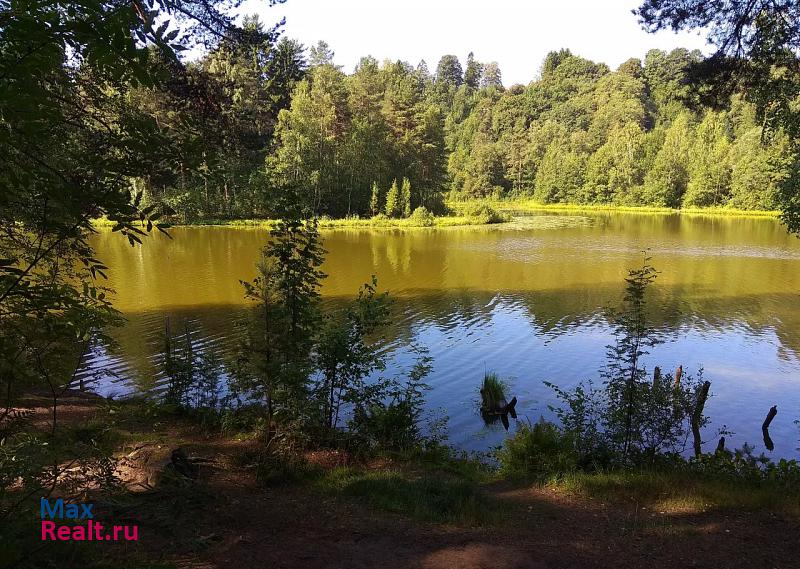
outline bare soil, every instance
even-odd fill
[[[126,559],[148,560],[182,568],[423,568],[684,568],[800,568],[799,523],[793,517],[760,511],[651,512],[646,506],[631,502],[603,503],[552,488],[520,486],[500,481],[484,486],[489,498],[500,503],[504,516],[503,522],[479,528],[422,522],[371,508],[355,499],[325,495],[303,483],[263,489],[256,481],[254,473],[237,459],[250,443],[203,435],[194,424],[178,421],[150,434],[154,441],[183,448],[188,455],[205,457],[197,480],[178,491],[157,489],[139,494],[127,505],[98,503],[98,517],[113,516],[113,523],[139,523],[139,543],[114,546],[104,551],[126,568]],[[73,396],[60,410],[60,421],[88,421],[95,415],[96,400]],[[334,467],[347,460],[339,454],[319,452],[309,458],[319,465]],[[46,419],[46,410],[37,408],[37,418]]]

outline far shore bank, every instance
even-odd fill
[[[599,212],[649,214],[673,214],[693,216],[759,217],[764,218],[778,218],[782,213],[778,210],[746,210],[723,207],[678,208],[638,205],[594,204],[556,203],[545,204],[529,199],[509,199],[505,200],[487,200],[453,201],[446,203],[453,211],[462,208],[472,207],[476,204],[485,204],[503,213],[554,212]]]
[[[331,218],[324,215],[318,219],[320,229],[429,229],[494,225],[509,223],[519,214],[540,213],[620,213],[646,215],[667,215],[779,219],[781,212],[777,210],[745,210],[722,207],[690,208],[676,208],[651,206],[603,204],[581,204],[561,203],[545,204],[528,199],[508,200],[477,199],[465,201],[450,201],[446,204],[451,213],[439,216],[398,218],[391,218],[381,215],[370,217],[353,216],[342,218]],[[169,223],[172,227],[215,226],[258,228],[272,228],[278,220],[262,218],[206,218],[189,221],[178,221]],[[92,220],[95,227],[112,227],[116,222],[103,218]],[[491,213],[476,215],[470,212],[490,207]]]

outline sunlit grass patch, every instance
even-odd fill
[[[699,207],[676,208],[640,205],[601,204],[547,203],[543,203],[530,199],[483,199],[448,202],[447,206],[457,211],[472,207],[477,207],[482,204],[490,206],[501,212],[586,212],[610,212],[645,214],[676,214],[696,216],[766,217],[774,218],[779,216],[780,212],[776,210],[744,210],[728,207]]]
[[[577,471],[566,474],[553,483],[558,490],[572,494],[612,503],[631,502],[646,505],[654,511],[669,514],[697,514],[716,509],[757,510],[779,511],[791,515],[800,516],[800,492],[787,491],[786,487],[764,482],[760,483],[701,477],[680,471],[646,471],[584,472]]]
[[[347,468],[340,468],[330,471],[315,484],[322,491],[356,498],[380,509],[422,520],[470,525],[479,525],[489,522],[497,516],[497,510],[476,483],[459,477],[440,475],[417,476],[399,469],[366,470]]]
[[[353,216],[342,218],[331,218],[323,216],[319,220],[319,229],[425,229],[449,227],[476,226],[491,225],[510,221],[511,217],[495,212],[480,211],[476,214],[462,214],[435,216],[423,216],[419,215],[406,218],[393,218],[380,214],[373,217],[365,217]],[[235,227],[259,229],[271,229],[278,222],[273,219],[204,219],[185,223],[174,223],[173,226],[216,226]],[[104,218],[92,220],[94,227],[112,227],[116,223]]]

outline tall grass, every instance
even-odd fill
[[[501,380],[497,374],[493,372],[486,372],[484,376],[481,388],[482,402],[484,410],[489,411],[495,411],[502,403],[505,399],[505,390],[507,386],[503,380]]]

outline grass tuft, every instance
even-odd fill
[[[738,510],[751,511],[764,510],[796,516],[800,515],[800,496],[795,492],[787,492],[786,487],[767,482],[753,483],[722,479],[699,477],[687,472],[647,470],[585,473],[587,472],[575,471],[564,475],[556,484],[559,489],[572,494],[612,503],[635,502],[661,512],[695,514],[713,510]]]
[[[492,372],[486,372],[484,376],[481,388],[481,392],[483,404],[483,408],[488,411],[494,411],[505,398],[505,393],[506,385],[504,381],[500,379],[496,373]]]

